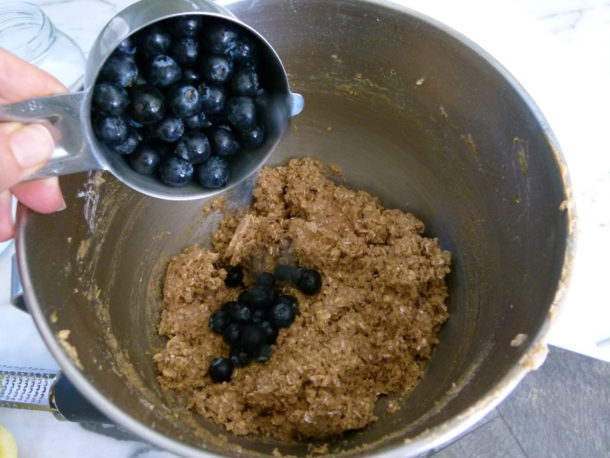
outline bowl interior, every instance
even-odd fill
[[[422,381],[393,414],[385,411],[387,398],[378,403],[380,419],[363,431],[352,432],[330,443],[329,453],[367,454],[401,444],[406,447],[400,456],[423,451],[445,434],[455,434],[475,417],[492,408],[519,378],[514,373],[520,359],[543,329],[560,280],[568,235],[568,216],[562,208],[566,193],[562,170],[543,120],[518,86],[499,67],[457,35],[416,14],[379,1],[267,0],[260,2],[236,1],[228,5],[234,13],[268,39],[285,63],[293,89],[305,96],[306,105],[270,159],[272,166],[305,154],[342,167],[346,184],[380,196],[383,205],[413,212],[426,223],[427,235],[439,238],[441,246],[453,253],[453,270],[449,278],[451,314]],[[197,449],[231,455],[237,452],[270,454],[275,448],[286,454],[305,455],[308,447],[225,435],[221,428],[176,409],[182,402],[158,387],[150,355],[164,344],[156,334],[159,309],[158,293],[165,263],[174,253],[194,242],[206,242],[218,219],[203,217],[201,201],[168,202],[139,195],[107,175],[76,175],[62,179],[69,209],[51,217],[21,212],[18,252],[27,298],[43,335],[78,386],[102,408],[106,399],[122,409],[106,411],[152,441],[186,455]],[[60,329],[70,329],[69,343],[75,348],[81,368],[74,367],[53,337]],[[232,191],[232,199],[239,200],[249,188],[243,186]],[[518,334],[526,335],[521,346],[510,345]]]

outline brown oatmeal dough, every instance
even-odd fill
[[[411,214],[382,208],[378,200],[365,192],[350,190],[326,178],[323,164],[310,159],[297,159],[286,166],[261,170],[252,205],[245,213],[226,215],[213,239],[211,251],[193,245],[174,257],[167,269],[159,333],[169,339],[165,348],[154,356],[163,388],[178,390],[188,397],[190,408],[241,435],[252,434],[285,439],[321,438],[360,428],[375,420],[373,410],[379,395],[408,392],[421,380],[423,363],[437,342],[437,332],[448,316],[444,302],[447,296],[444,278],[450,271],[450,252],[440,250],[437,240],[423,237],[424,224]],[[300,313],[292,326],[281,330],[271,358],[266,364],[254,363],[235,370],[230,383],[213,384],[206,372],[213,358],[228,355],[228,348],[219,336],[208,330],[208,316],[225,302],[236,298],[238,291],[224,286],[225,266],[241,263],[252,276],[264,270],[271,271],[278,262],[291,262],[320,271],[323,281],[321,292],[314,296],[306,296],[289,286],[282,286],[283,292],[298,297]]]

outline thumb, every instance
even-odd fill
[[[54,142],[50,133],[44,126],[37,124],[29,124],[10,132],[6,138],[5,148],[9,151],[3,151],[0,145],[0,190],[7,189],[11,187],[15,184],[25,179],[45,164],[53,152]]]

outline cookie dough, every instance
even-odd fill
[[[259,435],[281,439],[323,438],[364,427],[375,419],[373,411],[377,399],[383,395],[409,392],[423,376],[423,364],[438,341],[437,333],[448,317],[446,306],[447,290],[444,279],[450,270],[450,252],[441,250],[437,240],[423,236],[424,224],[413,215],[394,209],[384,209],[376,198],[365,192],[351,190],[327,178],[324,165],[310,158],[292,160],[286,166],[261,169],[252,207],[240,213],[226,214],[213,238],[211,251],[195,244],[176,255],[167,266],[159,333],[168,338],[167,345],[153,357],[162,387],[178,391],[188,398],[188,407],[240,435]],[[219,336],[208,329],[208,317],[225,302],[236,298],[238,291],[223,285],[227,266],[242,264],[251,278],[262,271],[272,271],[278,263],[291,263],[320,271],[323,281],[321,292],[314,296],[306,296],[288,285],[283,286],[283,292],[298,297],[301,312],[292,326],[281,330],[270,361],[235,369],[231,382],[214,384],[206,373],[213,358],[228,355],[228,348]]]

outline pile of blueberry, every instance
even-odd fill
[[[224,342],[230,346],[230,358],[214,358],[209,369],[209,374],[214,382],[230,381],[234,368],[244,367],[253,360],[263,363],[269,359],[272,351],[271,345],[275,343],[280,329],[288,327],[293,323],[298,313],[298,302],[294,296],[281,294],[275,289],[276,280],[293,283],[303,294],[312,295],[318,293],[321,287],[321,278],[318,272],[300,267],[280,265],[275,270],[275,275],[266,271],[257,276],[253,285],[240,293],[237,301],[229,301],[210,315],[209,326],[212,331],[223,336]],[[228,268],[225,283],[228,287],[243,287],[243,270],[240,265]]]
[[[265,93],[258,74],[256,44],[252,36],[227,21],[195,15],[186,15],[158,22],[145,28],[123,41],[105,62],[94,87],[91,104],[93,128],[97,138],[114,153],[125,156],[128,163],[137,173],[157,177],[168,186],[181,187],[196,179],[203,188],[216,189],[226,186],[229,178],[229,162],[244,150],[256,148],[264,143],[265,133],[260,121],[259,108],[264,105]]]

